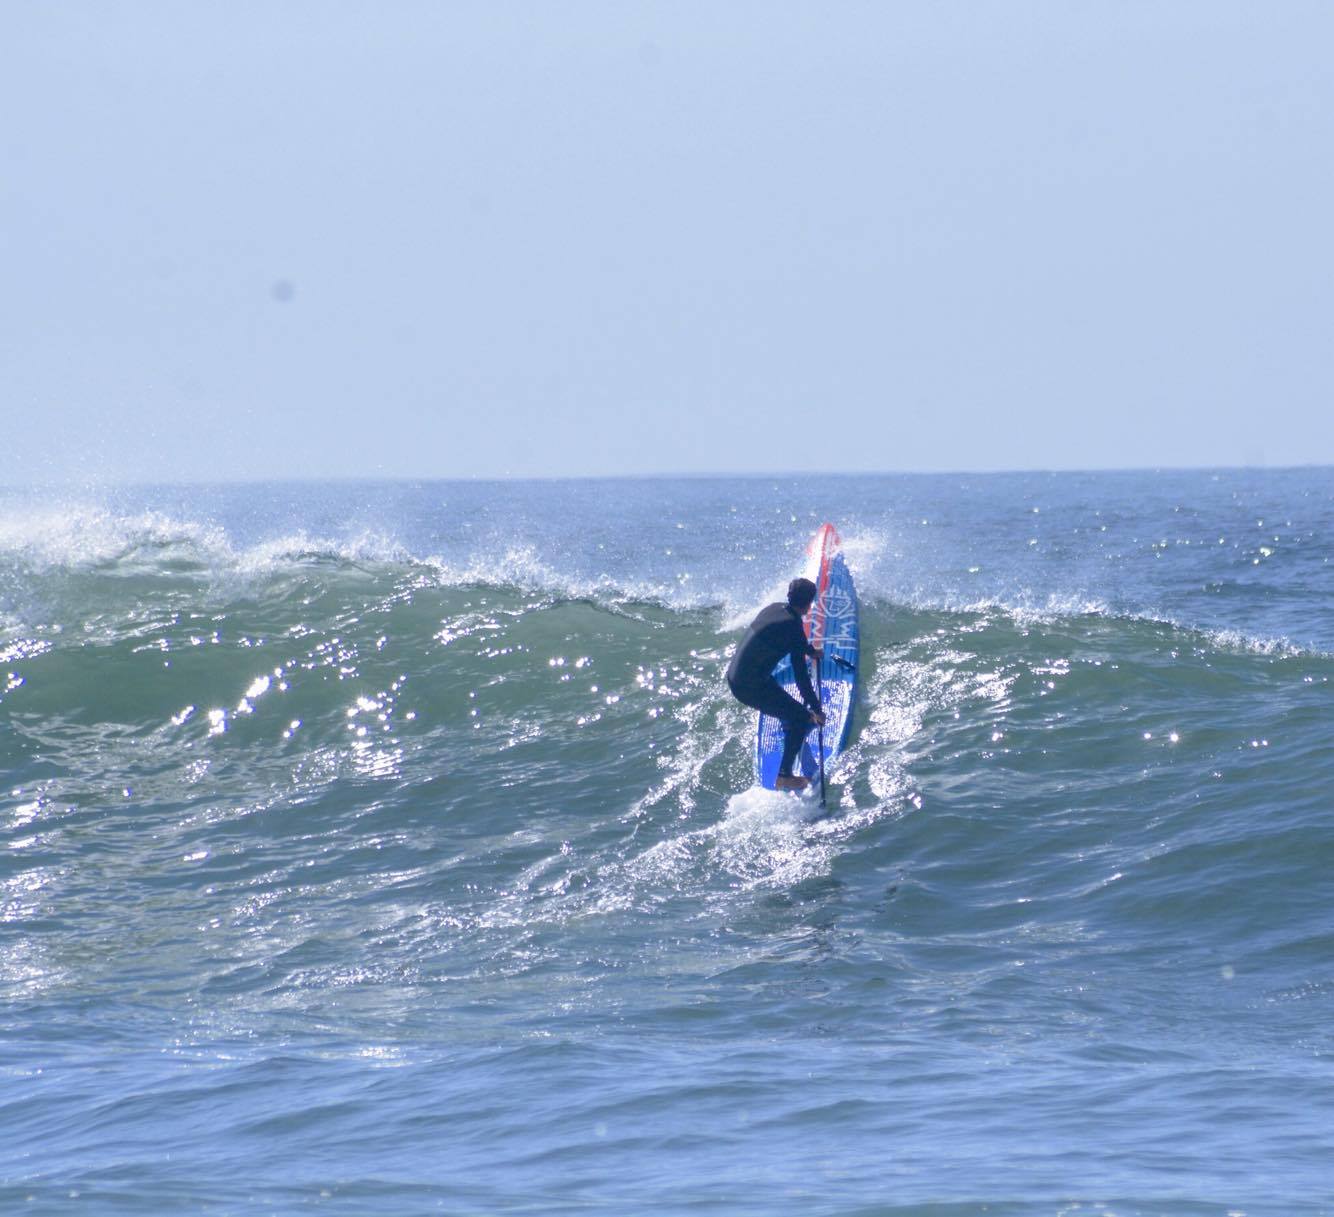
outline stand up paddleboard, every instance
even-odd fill
[[[826,523],[817,531],[808,548],[807,561],[802,574],[816,584],[817,596],[804,625],[811,644],[823,650],[818,687],[826,720],[823,730],[823,760],[826,768],[845,747],[849,737],[858,682],[859,639],[858,606],[854,584],[841,549],[841,538],[832,524]],[[760,785],[773,790],[782,754],[783,732],[780,720],[761,714],[757,739],[757,771]],[[821,765],[819,735],[813,726],[800,752],[797,771],[818,784]],[[788,693],[801,700],[789,658],[784,658],[775,671],[775,678]]]

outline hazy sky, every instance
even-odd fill
[[[922,470],[1334,462],[1334,3],[1287,0],[797,3],[469,3],[0,1],[0,480],[687,472],[811,469]]]

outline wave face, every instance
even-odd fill
[[[97,1212],[521,1212],[934,1213],[1329,1211],[1331,946],[1334,474],[1287,472],[202,487],[66,496],[0,491],[0,1065],[4,1071],[0,1196],[5,1212]],[[864,686],[851,746],[830,778],[831,815],[751,785],[753,717],[726,697],[720,674],[742,627],[789,579],[815,526],[838,523],[863,600]]]

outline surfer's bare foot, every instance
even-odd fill
[[[809,785],[809,779],[801,776],[787,775],[780,774],[775,777],[775,788],[781,790],[802,791]]]

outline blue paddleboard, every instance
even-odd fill
[[[858,683],[859,639],[858,608],[854,584],[841,549],[841,540],[832,523],[821,526],[810,544],[804,576],[815,583],[818,594],[804,625],[811,643],[823,651],[818,686],[826,719],[823,731],[823,751],[826,770],[848,743]],[[780,720],[761,714],[757,738],[757,771],[760,785],[773,790],[781,758],[783,734]],[[797,771],[817,783],[820,770],[819,735],[813,726],[799,754]],[[794,698],[800,699],[790,660],[785,657],[774,672],[777,680]]]

